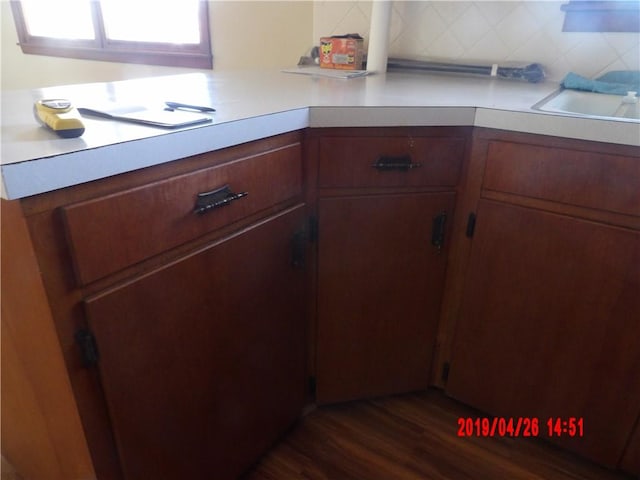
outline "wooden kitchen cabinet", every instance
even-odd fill
[[[466,145],[466,131],[462,129],[385,129],[348,129],[340,131],[320,132],[317,139],[318,165],[318,246],[316,368],[316,399],[320,404],[424,389],[428,386],[447,259],[449,226],[454,213],[457,185],[463,163]]]
[[[3,258],[3,296],[38,281],[43,289],[28,302],[3,299],[3,400],[21,420],[36,412],[29,433],[38,431],[46,462],[31,462],[41,472],[57,462],[59,472],[46,478],[65,480],[71,475],[108,480],[151,478],[236,478],[298,416],[305,401],[327,403],[424,389],[433,384],[489,416],[539,418],[539,435],[603,464],[638,474],[640,397],[640,156],[637,148],[474,128],[455,127],[399,128],[330,128],[291,133],[13,202],[3,201],[3,243],[9,237],[19,260]],[[197,194],[226,186],[239,196],[224,207],[194,214]],[[583,436],[548,436],[547,419],[582,418]],[[4,385],[19,385],[11,365],[17,365],[31,377],[23,386],[30,399],[21,403]],[[34,346],[34,332],[42,332],[41,352]],[[308,374],[316,391],[315,399],[306,391]]]
[[[19,201],[30,234],[68,377],[98,480],[201,478],[234,479],[253,463],[300,414],[305,400],[306,379],[307,213],[304,200],[301,132],[294,132]]]
[[[474,204],[475,228],[469,235],[469,254],[446,388],[447,393],[489,414],[504,417],[539,419],[539,435],[609,467],[618,466],[640,411],[640,160],[637,149],[541,137],[480,131],[474,141],[472,159],[485,165],[483,178],[470,180],[478,198]],[[568,421],[571,417],[582,420],[584,430],[571,437],[568,431],[548,432],[548,418]]]

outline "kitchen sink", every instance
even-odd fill
[[[640,122],[640,109],[636,92],[630,92],[625,96],[565,89],[557,91],[535,104],[532,108],[536,110],[595,118],[625,120]]]

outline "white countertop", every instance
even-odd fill
[[[477,126],[622,144],[640,146],[640,127],[637,123],[562,116],[532,110],[531,106],[558,88],[557,83],[547,82],[536,84],[494,78],[413,73],[389,73],[349,79],[339,79],[293,74],[270,70],[203,74],[199,73],[116,82],[73,85],[32,90],[2,92],[2,145],[1,150],[2,198],[16,199],[194,155],[306,127],[361,126]],[[68,98],[77,106],[88,106],[109,101],[125,105],[140,105],[162,108],[165,100],[216,107],[212,123],[175,131],[107,120],[83,118],[87,131],[79,138],[63,139],[36,123],[32,113],[33,102],[43,98]]]

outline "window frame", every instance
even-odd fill
[[[98,4],[100,0],[91,0],[92,15],[96,37],[92,40],[71,40],[31,35],[27,28],[20,0],[11,0],[11,7],[21,49],[23,53],[30,54],[101,61],[142,64],[207,69],[211,69],[213,64],[209,23],[208,0],[199,0],[199,18],[200,40],[199,44],[180,45],[168,43],[111,40],[106,37],[101,11]]]

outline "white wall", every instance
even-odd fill
[[[506,62],[543,63],[549,79],[560,80],[570,71],[591,77],[612,69],[640,70],[640,33],[563,33],[562,26],[564,14],[559,7],[569,1],[525,1],[521,0],[503,1],[406,1],[394,0],[392,12],[389,52],[391,56],[448,60],[464,63],[489,64]],[[314,4],[314,39],[333,34],[359,33],[366,38],[369,32],[371,0],[334,1],[316,0]]]
[[[312,33],[313,5],[311,1],[264,1],[210,0],[209,9],[215,70],[241,69],[255,67],[288,67],[296,64],[300,56],[305,54],[313,44]],[[98,82],[198,71],[193,69],[80,60],[23,54],[19,46],[10,6],[8,0],[0,0],[1,28],[1,86],[3,90],[44,87],[64,84]]]
[[[394,0],[393,5],[390,54],[396,56],[421,57],[462,62],[539,62],[544,65],[550,79],[560,80],[569,70],[590,77],[612,69],[640,69],[640,33],[562,33],[563,15],[559,7],[566,1],[408,1]],[[324,35],[358,32],[364,36],[368,35],[372,0],[309,0],[275,1],[209,0],[215,70],[292,66]],[[2,89],[32,88],[59,84],[114,80],[194,71],[190,69],[86,61],[21,54],[8,0],[0,0],[1,27]]]

